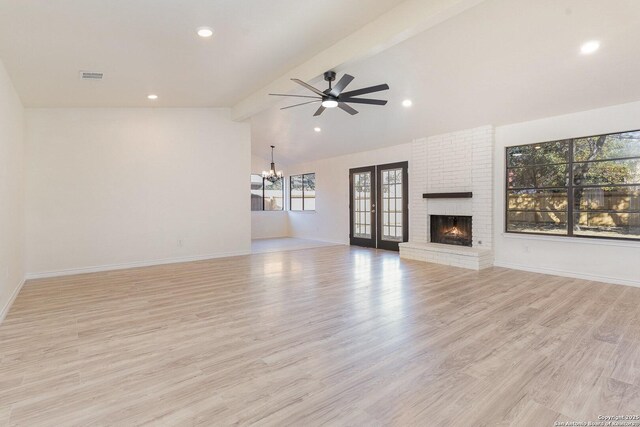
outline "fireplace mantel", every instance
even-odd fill
[[[442,192],[438,193],[423,193],[423,198],[427,199],[432,198],[440,199],[445,198],[472,198],[473,195],[472,192]]]

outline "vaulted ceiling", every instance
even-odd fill
[[[327,110],[319,117],[312,117],[317,106],[311,105],[285,110],[277,108],[295,103],[285,100],[252,117],[253,151],[263,156],[270,143],[277,143],[280,161],[290,163],[343,154],[409,142],[416,138],[488,124],[498,125],[530,120],[640,100],[640,53],[636,41],[640,39],[640,2],[632,0],[486,0],[480,4],[420,34],[367,59],[339,69],[356,77],[349,89],[387,82],[392,89],[370,96],[390,100],[386,107],[353,105],[361,112],[352,117],[339,109]],[[580,54],[580,44],[593,39],[601,40],[601,47],[595,54],[586,56]],[[405,109],[401,104],[404,99],[412,99],[413,106]],[[295,86],[291,83],[291,93],[304,93]],[[318,79],[314,82],[320,87],[326,84]],[[314,132],[314,127],[321,127],[321,133]]]
[[[640,40],[640,3],[636,0],[249,0],[0,0],[0,55],[26,107],[203,107],[231,107],[234,118],[251,120],[253,153],[267,158],[270,144],[276,144],[279,161],[298,162],[408,142],[414,138],[485,124],[499,125],[640,100],[640,57],[635,41]],[[265,94],[273,90],[304,94],[289,78],[299,77],[323,88],[322,74],[328,68],[356,76],[349,89],[387,82],[392,89],[374,96],[390,100],[386,107],[358,106],[360,113],[353,117],[336,108],[313,118],[314,105],[282,111],[278,108],[295,102],[272,99]],[[591,56],[580,55],[579,45],[593,38],[601,41],[601,49]],[[102,82],[80,81],[79,70],[105,72]],[[194,31],[201,26],[212,26],[216,32],[212,38],[200,39]],[[159,100],[147,101],[146,95],[157,92]],[[413,106],[405,109],[400,102],[411,98]]]
[[[84,107],[148,106],[147,93],[158,93],[157,106],[231,106],[250,93],[389,10],[401,0],[72,0],[0,0],[0,55],[25,105],[29,107],[67,106]],[[104,80],[100,83],[80,81],[77,74],[81,70],[105,72]],[[216,33],[209,39],[198,38],[196,28],[209,25]]]

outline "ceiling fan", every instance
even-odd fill
[[[308,104],[321,102],[321,106],[316,111],[314,116],[318,116],[322,114],[325,109],[337,107],[354,116],[359,112],[348,104],[386,105],[387,100],[356,98],[356,96],[377,92],[390,89],[387,84],[382,84],[378,85],[346,92],[342,92],[350,84],[354,77],[345,73],[338,82],[332,87],[332,83],[336,78],[336,73],[333,71],[328,71],[324,73],[324,80],[329,82],[329,89],[322,91],[298,79],[290,79],[293,81],[313,92],[316,96],[300,95],[278,94],[268,94],[274,96],[283,96],[303,98],[313,98],[314,100],[281,108],[282,110]]]

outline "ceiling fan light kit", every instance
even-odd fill
[[[338,101],[331,99],[326,99],[322,101],[321,105],[326,108],[334,108],[338,106],[339,105]]]
[[[281,108],[282,110],[300,106],[320,102],[320,106],[315,112],[314,116],[319,116],[328,108],[333,108],[337,107],[352,115],[358,114],[358,111],[348,104],[386,105],[386,100],[360,98],[356,96],[387,90],[390,88],[387,84],[382,84],[378,85],[346,92],[343,91],[351,82],[355,78],[345,73],[336,84],[332,85],[336,78],[336,73],[333,71],[328,71],[324,73],[324,80],[329,83],[329,88],[323,91],[321,91],[301,80],[295,78],[291,79],[293,81],[314,93],[316,96],[304,95],[274,94],[268,94],[272,96],[282,96],[302,98],[311,98],[312,100]]]

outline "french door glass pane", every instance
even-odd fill
[[[353,227],[354,233],[354,237],[361,238],[371,238],[371,179],[372,177],[370,172],[353,173],[353,195],[354,199],[352,203],[354,210],[353,218],[354,222]]]
[[[390,241],[402,241],[403,232],[402,215],[402,168],[396,169],[389,169],[381,171],[382,210],[381,214],[382,220],[382,235],[380,239]]]

